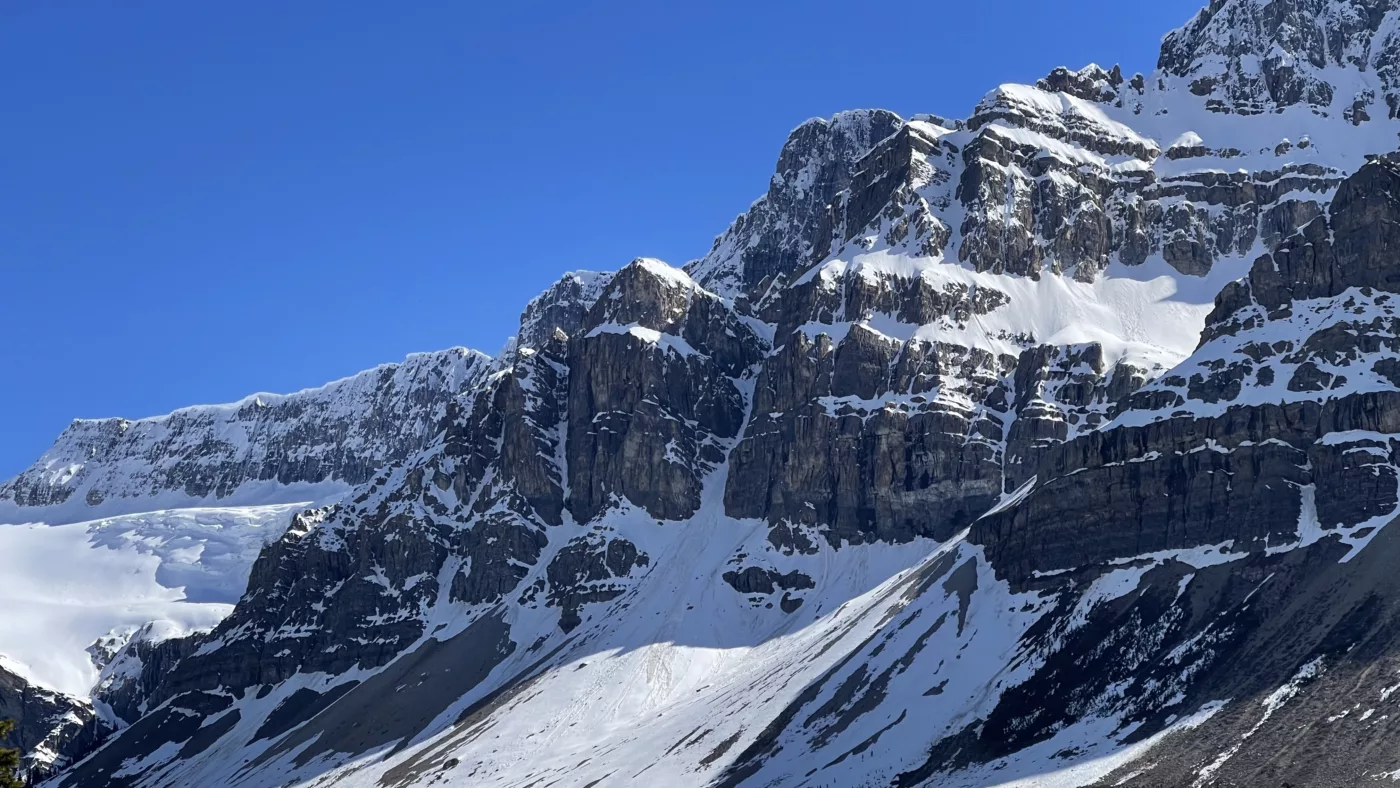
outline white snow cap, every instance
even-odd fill
[[[1168,149],[1191,149],[1204,147],[1205,143],[1202,137],[1194,131],[1187,131],[1178,136],[1171,144]]]

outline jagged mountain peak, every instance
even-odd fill
[[[696,281],[682,268],[678,268],[656,258],[639,257],[633,260],[618,273],[636,273],[643,274],[663,282],[670,286],[691,289],[697,288]]]
[[[519,347],[538,348],[550,343],[556,330],[570,336],[577,331],[585,315],[612,280],[614,273],[579,270],[567,273],[528,303],[522,314],[516,343]]]
[[[617,272],[573,271],[566,274],[528,303],[522,315],[516,343],[518,347],[539,348],[549,344],[556,330],[571,337],[588,323],[588,314],[605,294],[612,293],[609,300],[616,300],[621,292],[636,286],[635,281],[638,277],[654,280],[669,287],[687,290],[702,290],[684,269],[677,268],[655,258],[636,258]]]
[[[1158,66],[1164,80],[1180,79],[1194,95],[1204,97],[1212,110],[1247,115],[1274,112],[1301,105],[1359,123],[1371,118],[1379,108],[1381,117],[1396,118],[1400,108],[1400,5],[1392,0],[1215,0],[1185,26],[1165,36]]]
[[[1214,4],[1164,39],[1160,67],[1154,75],[1126,77],[1118,67],[1057,68],[1034,86],[1007,84],[990,91],[966,121],[921,115],[906,124],[891,113],[863,110],[805,122],[787,139],[767,193],[718,238],[709,255],[686,266],[701,284],[727,296],[756,299],[826,258],[858,254],[849,244],[880,232],[872,223],[888,212],[894,235],[887,243],[925,257],[947,256],[979,270],[1004,269],[1035,277],[1043,268],[1091,279],[1116,259],[1136,266],[1159,252],[1172,267],[1189,276],[1203,276],[1218,258],[1252,254],[1254,237],[1286,234],[1292,206],[1266,204],[1298,188],[1321,195],[1361,162],[1363,153],[1395,146],[1397,27],[1400,17],[1391,1],[1299,0],[1292,2],[1233,1]],[[954,131],[933,157],[931,148],[907,153],[883,142],[916,122]],[[1236,173],[1243,169],[1262,174],[1221,205],[1215,181],[1219,172]],[[1143,237],[1141,211],[1172,213],[1165,235]],[[1250,117],[1299,107],[1285,135]],[[1059,203],[1074,219],[1037,223],[1042,203]],[[1222,209],[1236,213],[1250,204],[1269,215],[1222,220],[1205,214]],[[1192,200],[1194,217],[1170,202],[1183,191],[1216,197]],[[1188,132],[1200,138],[1200,145],[1176,145]],[[905,177],[909,160],[917,160],[915,181]],[[1075,208],[1087,200],[1096,203],[1087,214]],[[1248,193],[1263,188],[1267,202]],[[1114,191],[1141,194],[1120,199]]]
[[[897,114],[883,110],[859,110],[839,113],[829,119],[812,118],[794,129],[783,146],[767,192],[717,238],[708,254],[685,267],[701,285],[729,296],[757,290],[760,284],[779,276],[788,276],[811,261],[814,246],[822,240],[824,211],[838,193],[849,185],[853,165],[877,142],[895,132],[903,122]]]
[[[1120,66],[1116,65],[1106,70],[1094,62],[1075,71],[1065,67],[1058,67],[1034,86],[1049,93],[1063,93],[1083,100],[1104,103],[1112,103],[1118,100],[1125,81]],[[1144,90],[1143,76],[1138,74],[1129,81],[1129,87],[1140,93]]]
[[[797,149],[810,146],[811,134],[829,134],[854,138],[857,141],[864,138],[869,144],[879,140],[879,130],[899,123],[901,119],[895,113],[882,109],[851,109],[837,112],[830,117],[812,117],[801,123],[790,132],[784,147],[794,149],[793,154],[802,155]],[[872,130],[876,136],[871,140]]]

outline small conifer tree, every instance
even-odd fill
[[[24,788],[24,781],[16,776],[21,764],[21,754],[18,749],[8,748],[0,748],[0,788]],[[13,720],[0,720],[0,740],[7,737],[13,732],[14,724]]]

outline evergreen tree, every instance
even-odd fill
[[[0,788],[24,788],[24,781],[17,777],[16,773],[21,765],[21,754],[18,749],[6,748],[0,748]],[[13,732],[14,724],[13,720],[0,720],[0,741],[7,737]]]

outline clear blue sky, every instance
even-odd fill
[[[1161,35],[1188,19],[1205,0],[1018,0],[870,5],[851,2],[532,2],[315,0],[223,3],[132,0],[118,3],[14,2],[0,12],[0,151],[0,479],[18,471],[39,455],[74,416],[148,416],[186,405],[313,386],[416,351],[466,344],[494,354],[512,332],[523,303],[567,269],[613,269],[642,254],[679,264],[704,253],[715,236],[764,189],[786,132],[806,118],[864,106],[963,116],[997,83],[1033,81],[1057,65],[1121,62],[1127,72],[1152,69]]]

